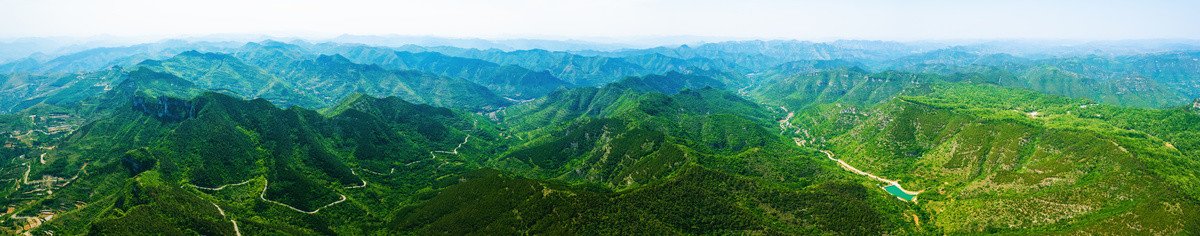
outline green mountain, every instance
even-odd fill
[[[979,66],[990,66],[1008,69],[1014,69],[1034,64],[1033,60],[1002,53],[989,54],[971,51],[965,48],[959,47],[938,50],[907,56],[886,61],[876,66],[889,69],[900,70],[907,70],[928,65]]]
[[[1150,108],[1161,108],[1182,105],[1191,97],[1197,95],[1191,93],[1188,72],[1197,55],[1185,53],[1173,53],[1118,57],[1077,57],[1034,60],[1003,54],[981,54],[947,49],[896,59],[885,63],[884,67],[898,70],[941,74],[945,75],[978,73],[995,74],[987,77],[1002,79],[994,81],[978,81],[1000,85],[1031,89],[1041,92],[1078,98],[1086,98],[1109,104]]]
[[[386,70],[377,66],[356,64],[338,55],[328,56],[322,55],[310,60],[297,60],[288,65],[264,65],[277,67],[278,71],[270,73],[266,69],[244,63],[236,57],[226,54],[188,51],[166,60],[147,60],[138,65],[178,75],[210,90],[223,91],[246,98],[263,98],[283,107],[295,105],[311,108],[325,108],[333,105],[339,100],[354,93],[365,93],[383,96],[397,96],[411,101],[472,110],[493,110],[510,102],[469,81],[438,76],[423,72],[402,70]],[[278,55],[269,53],[272,49],[256,49],[267,55]],[[273,43],[285,48],[286,44]]]
[[[920,84],[940,81],[940,77],[933,74],[925,74],[890,71],[875,73],[871,73],[855,67],[796,74],[783,74],[782,78],[775,78],[775,80],[752,91],[752,96],[762,101],[769,101],[785,107],[785,109],[798,110],[814,105],[835,103],[840,104],[866,106],[888,101],[895,95],[906,89]]]
[[[117,72],[109,71],[100,71],[81,76],[54,74],[47,74],[41,75],[24,73],[0,74],[0,80],[4,80],[0,92],[8,96],[0,97],[0,108],[6,113],[12,113],[19,112],[37,104],[44,103],[54,104],[75,102],[81,100],[80,96],[86,97],[86,94],[101,94],[111,80],[106,78]]]
[[[302,89],[304,94],[313,98],[324,104],[331,104],[353,93],[363,93],[375,95],[397,96],[407,100],[423,103],[474,110],[491,110],[507,104],[508,101],[496,95],[486,88],[466,80],[443,77],[425,72],[406,70],[387,70],[375,65],[356,64],[339,55],[328,56],[323,55],[311,60],[297,61],[288,66],[289,70],[279,73],[283,79]]]
[[[288,66],[297,61],[312,59],[317,56],[310,50],[300,46],[271,40],[267,40],[259,43],[251,42],[244,45],[236,50],[233,55],[248,64],[254,65],[276,74],[286,70]]]
[[[688,89],[713,88],[722,90],[726,89],[726,84],[719,80],[708,76],[697,74],[685,74],[672,71],[662,75],[650,75],[638,77],[628,77],[614,84],[630,88],[644,92],[657,92],[667,94],[673,94],[682,90]]]
[[[43,157],[46,164],[29,164],[33,176],[51,176],[49,188],[31,183],[17,188],[36,189],[33,193],[14,189],[9,199],[21,199],[53,192],[57,200],[28,207],[35,213],[41,206],[62,209],[61,220],[43,227],[66,233],[120,234],[141,232],[155,226],[215,233],[229,232],[230,225],[225,214],[274,216],[284,213],[298,215],[323,210],[355,215],[375,210],[386,212],[386,207],[405,200],[392,198],[412,194],[433,184],[443,174],[462,172],[467,155],[438,155],[440,150],[477,150],[496,138],[482,120],[472,115],[448,109],[408,103],[395,98],[377,99],[361,95],[353,96],[325,114],[300,108],[280,109],[262,99],[247,101],[216,93],[205,93],[188,100],[165,97],[134,97],[108,119],[88,124]],[[244,219],[242,223],[278,228],[284,232],[288,229],[309,228],[298,232],[320,232],[321,227],[307,228],[313,224],[336,224],[345,222],[322,220],[311,222],[297,218],[278,222]],[[399,173],[373,185],[365,188],[367,173]],[[219,186],[245,186],[224,193]],[[221,198],[239,192],[246,194],[233,199]],[[460,145],[468,135],[474,144]],[[334,204],[348,198],[357,203]],[[57,205],[78,202],[86,205]],[[155,218],[180,220],[149,220]],[[175,83],[187,83],[177,78]]]
[[[356,61],[379,65],[388,68],[425,71],[448,77],[465,79],[484,86],[502,96],[521,100],[539,97],[548,93],[559,87],[570,86],[568,82],[563,82],[549,73],[532,71],[518,66],[508,65],[503,66],[482,60],[447,56],[432,52],[414,53],[367,47],[353,47],[351,48],[338,50]]]
[[[1147,78],[1177,91],[1186,97],[1194,98],[1200,96],[1200,92],[1197,92],[1198,81],[1194,71],[1200,69],[1196,62],[1200,57],[1200,52],[1172,52],[1144,54],[1115,57],[1106,57],[1096,56],[1045,60],[1043,64],[1048,64],[1089,77],[1099,79],[1142,78]]]
[[[773,40],[769,41],[755,40],[748,41],[735,41],[708,43],[697,45],[683,45],[676,47],[659,47],[647,49],[616,52],[607,54],[611,56],[626,56],[642,54],[661,54],[666,56],[684,59],[705,58],[733,65],[753,71],[763,71],[791,61],[814,60],[835,60],[840,59],[870,61],[880,61],[894,59],[925,50],[926,46],[893,42],[842,40],[830,42],[814,42],[791,40]]]
[[[0,73],[14,73],[18,72],[41,73],[64,73],[83,72],[99,70],[116,66],[126,67],[134,65],[144,60],[168,58],[179,53],[192,50],[219,51],[237,46],[230,42],[189,42],[182,40],[165,40],[161,42],[142,44],[120,47],[107,47],[91,48],[59,56],[43,58],[36,54],[22,59],[0,64]]]
[[[941,229],[952,234],[973,232],[1050,233],[1095,233],[1142,234],[1150,232],[1182,233],[1200,224],[1195,220],[1197,188],[1187,180],[1196,178],[1196,171],[1188,168],[1199,164],[1186,153],[1195,152],[1187,146],[1174,146],[1170,143],[1179,139],[1113,125],[1156,116],[1153,111],[1123,109],[1129,114],[1112,116],[1114,107],[1013,89],[957,84],[932,84],[919,96],[902,96],[887,103],[845,133],[831,138],[827,146],[843,160],[864,171],[902,182],[906,188],[920,190],[921,205]],[[1190,132],[1183,129],[1168,127],[1171,136]],[[1163,123],[1188,122],[1176,120]]]
[[[608,117],[632,109],[643,93],[657,93],[656,97],[662,97],[666,94],[692,94],[696,90],[713,92],[725,87],[723,83],[711,77],[697,74],[670,73],[662,75],[650,75],[642,77],[629,77],[602,87],[584,87],[569,89],[559,89],[541,98],[510,107],[500,114],[513,130],[524,131],[540,128],[547,124],[554,124],[591,116]],[[670,113],[670,108],[659,108]],[[734,95],[726,94],[721,97]]]
[[[609,235],[1043,235],[1194,235],[1200,230],[1200,106],[1195,95],[1194,51],[1151,52],[1146,46],[1104,50],[1095,44],[1057,49],[1010,43],[739,41],[611,51],[565,51],[456,48],[388,42],[393,48],[372,45],[266,41],[251,43],[165,42],[134,47],[85,50],[71,56],[36,55],[0,65],[0,111],[0,210],[0,234],[29,235]],[[381,41],[405,37],[342,36],[336,40]],[[456,40],[495,46],[500,41]]]
[[[1176,106],[1185,103],[1188,99],[1181,94],[1151,79],[1137,77],[1113,78],[1101,81],[1085,77],[1075,73],[1050,66],[1042,66],[1027,70],[1021,77],[1025,78],[1024,83],[1016,86],[1052,94],[1080,98],[1088,98],[1102,103],[1126,106],[1159,108]]]
[[[563,52],[554,52],[543,50],[521,50],[508,52],[497,50],[462,50],[454,48],[421,48],[425,50],[432,51],[452,56],[479,59],[502,65],[514,65],[536,71],[545,71],[562,80],[578,86],[593,86],[606,84],[627,76],[638,76],[644,74],[644,69],[640,66],[618,58],[585,56]]]
[[[611,187],[634,186],[638,183],[646,183],[669,174],[687,160],[688,153],[699,151],[711,153],[729,153],[746,151],[749,147],[766,144],[771,138],[759,137],[770,132],[763,130],[768,116],[757,105],[729,93],[706,87],[699,90],[684,90],[670,97],[656,92],[642,93],[626,88],[612,107],[590,107],[596,110],[584,111],[566,104],[579,102],[567,99],[543,100],[528,103],[524,110],[512,110],[513,115],[505,119],[506,123],[550,124],[531,127],[543,127],[520,133],[522,126],[514,125],[516,135],[530,137],[529,141],[511,152],[496,159],[500,168],[511,168],[514,173],[530,168],[535,176],[583,180],[605,184]],[[608,100],[613,93],[592,91],[588,88],[579,88],[567,93],[582,99],[594,101]],[[575,113],[576,115],[546,119],[541,115],[549,113]]]
[[[888,225],[906,218],[885,216],[880,213],[903,211],[904,207],[890,202],[879,192],[869,192],[858,185],[835,182],[813,183],[814,179],[844,179],[846,175],[818,162],[818,153],[803,151],[771,130],[773,117],[762,107],[732,93],[711,88],[685,89],[669,96],[655,91],[644,92],[616,83],[600,88],[588,87],[557,91],[545,98],[516,106],[501,123],[509,125],[516,138],[524,142],[484,164],[522,177],[515,177],[493,172],[477,172],[472,180],[450,187],[428,202],[400,212],[400,229],[412,229],[419,233],[449,230],[452,225],[481,224],[485,227],[456,229],[448,232],[471,233],[547,232],[551,233],[594,232],[631,232],[634,227],[659,233],[773,232],[782,234],[815,233],[861,234],[919,230],[910,226]],[[780,214],[812,216],[817,221],[790,221],[772,217]],[[624,219],[654,219],[637,224],[621,223]],[[769,210],[763,212],[746,209],[747,204]],[[688,202],[698,208],[686,207],[670,202]],[[768,180],[783,184],[775,187],[760,181]],[[705,214],[700,222],[688,219]],[[800,193],[785,189],[801,187]],[[514,193],[505,189],[524,189]],[[835,220],[849,217],[851,221]]]
[[[23,206],[18,216],[50,207],[58,218],[39,227],[62,233],[139,234],[158,227],[196,233],[223,234],[232,231],[270,233],[427,232],[459,223],[496,225],[462,232],[509,232],[526,219],[548,223],[538,227],[546,232],[592,232],[601,228],[621,233],[639,225],[620,224],[622,218],[661,216],[661,220],[644,223],[659,232],[722,232],[761,231],[785,233],[816,232],[867,233],[901,229],[891,225],[904,219],[882,214],[904,208],[900,205],[872,206],[887,199],[856,184],[820,184],[798,193],[755,177],[727,174],[730,170],[755,175],[778,176],[795,182],[823,167],[803,158],[792,161],[772,153],[800,154],[777,138],[775,148],[765,151],[739,138],[772,134],[756,122],[728,114],[728,103],[715,102],[722,96],[747,110],[757,106],[725,92],[708,89],[694,92],[684,91],[666,101],[683,112],[655,113],[662,117],[695,117],[696,121],[682,129],[650,130],[668,128],[670,121],[659,117],[647,124],[628,119],[584,118],[568,122],[582,125],[603,123],[639,126],[629,129],[615,127],[613,139],[599,142],[613,151],[612,162],[594,158],[585,164],[602,173],[593,179],[567,176],[559,179],[584,185],[572,185],[510,176],[491,170],[469,170],[518,158],[529,147],[565,148],[561,145],[516,147],[505,153],[496,153],[493,145],[507,142],[492,123],[482,117],[448,109],[414,104],[395,98],[378,99],[358,94],[320,113],[299,108],[280,109],[262,99],[247,101],[216,93],[203,93],[190,100],[136,96],[107,119],[88,124],[43,157],[47,164],[27,164],[31,173],[53,183],[43,189],[40,184],[21,184],[9,193],[11,199],[25,199],[52,192],[55,200]],[[188,83],[177,77],[144,71],[125,84]],[[615,180],[646,181],[629,190],[614,192],[596,184]],[[812,222],[780,221],[764,214],[805,215],[827,219]],[[736,164],[744,158],[776,163],[765,169],[755,169]],[[660,93],[647,93],[641,103],[663,101]],[[648,152],[657,154],[636,160],[615,162],[619,156],[634,157]],[[772,214],[746,208],[742,201],[772,209]],[[699,135],[703,143],[694,144],[674,136]],[[678,201],[692,201],[709,207],[682,208]],[[525,205],[488,204],[492,201],[511,202],[523,198]],[[647,115],[647,105],[625,113]],[[713,216],[699,223],[688,219],[702,215]],[[862,220],[840,221],[838,216],[852,216]],[[757,133],[739,134],[749,126]],[[504,188],[532,189],[513,193]],[[528,218],[510,211],[528,211]],[[316,214],[338,216],[316,218]]]
[[[171,73],[179,76],[210,90],[225,91],[247,98],[264,98],[273,103],[284,107],[294,105],[309,107],[320,106],[317,102],[300,94],[298,89],[289,83],[278,78],[257,67],[246,64],[231,55],[215,53],[202,53],[195,51],[187,51],[166,60],[149,60],[141,62],[139,66],[147,67],[153,70]]]
[[[777,234],[877,234],[885,232],[916,232],[895,228],[904,220],[886,216],[898,207],[879,209],[871,206],[871,202],[887,200],[876,192],[868,191],[860,185],[845,183],[830,183],[803,188],[799,191],[753,179],[693,166],[681,171],[670,180],[634,190],[617,192],[595,192],[554,183],[510,176],[493,171],[476,171],[465,176],[466,182],[448,188],[424,204],[404,210],[393,216],[398,220],[389,224],[389,229],[420,234],[619,234],[707,234],[711,233],[742,234],[750,233]]]

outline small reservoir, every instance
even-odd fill
[[[901,189],[901,188],[896,185],[890,185],[883,188],[887,191],[885,192],[887,192],[904,200],[909,201],[913,201],[913,199],[917,196],[915,195],[911,195],[902,190]]]

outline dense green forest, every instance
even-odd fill
[[[1040,234],[1195,235],[1200,229],[1200,53],[1184,50],[1038,55],[979,45],[941,47],[878,41],[742,41],[611,51],[508,50],[406,45],[397,47],[332,43],[267,41],[245,43],[167,42],[79,51],[47,60],[33,57],[0,63],[0,176],[6,209],[0,221],[2,234],[67,235],[904,235]]]

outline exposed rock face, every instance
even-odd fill
[[[180,99],[167,97],[163,96],[156,99],[149,99],[141,97],[135,97],[132,104],[134,109],[163,120],[174,121],[179,121],[196,116],[196,106],[189,101]]]
[[[1187,109],[1195,113],[1200,114],[1200,98],[1196,98],[1193,102],[1191,107],[1190,107]]]

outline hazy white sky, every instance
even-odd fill
[[[604,37],[619,38],[684,35],[776,39],[887,39],[891,40],[1003,38],[1088,39],[1200,38],[1200,0],[1147,0],[1125,1],[1099,0],[1025,0],[1003,1],[939,0],[908,1],[892,0],[844,0],[810,1],[754,0],[726,1],[694,0],[619,0],[597,1],[551,0],[479,1],[447,0],[399,1],[355,0],[214,0],[192,1],[140,0],[0,0],[0,37],[63,36],[170,36],[233,33],[266,33],[278,36],[334,36],[342,34],[377,35],[428,35],[453,37],[583,39]]]

